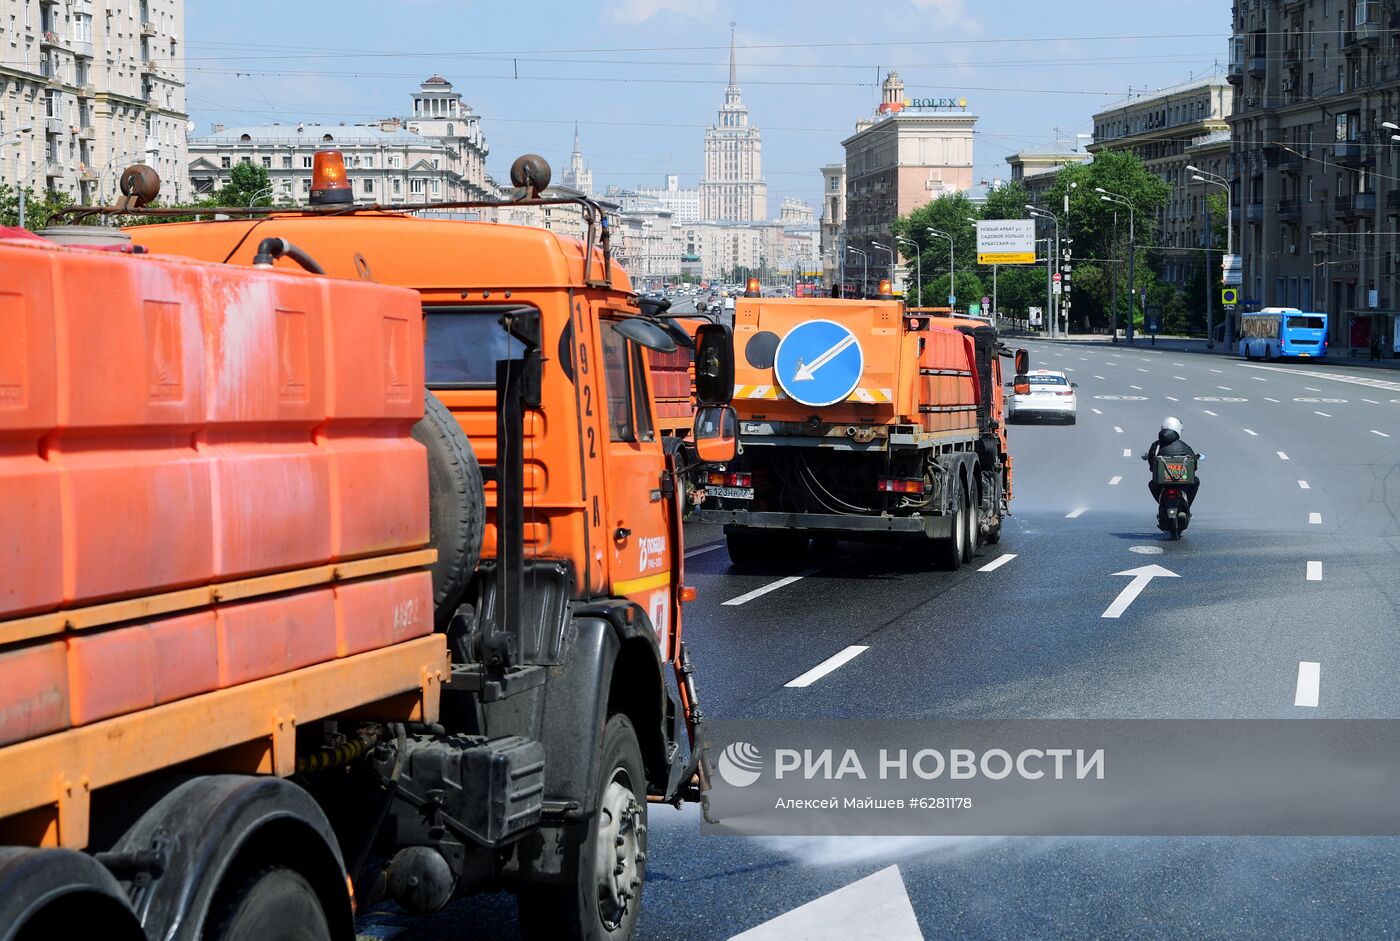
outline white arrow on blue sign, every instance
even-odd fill
[[[805,405],[816,407],[827,406],[846,399],[856,388],[863,372],[863,352],[858,340],[849,328],[830,320],[811,320],[794,327],[780,342],[775,355],[774,370],[778,384],[791,399]]]

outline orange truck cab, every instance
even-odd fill
[[[721,470],[708,471],[701,518],[723,524],[732,561],[742,566],[803,557],[813,535],[904,540],[953,569],[967,559],[979,542],[996,543],[1009,508],[1012,466],[1006,445],[1000,366],[1003,351],[993,327],[983,321],[911,313],[890,295],[878,299],[764,298],[751,291],[737,302],[734,332],[736,357],[734,401],[739,421],[741,456]]]
[[[130,442],[98,429],[63,471],[100,470],[110,450],[145,488],[128,512],[92,477],[90,513],[115,513],[108,529],[132,558],[109,563],[126,581],[71,589],[67,568],[48,578],[43,520],[23,518],[29,499],[0,500],[0,556],[20,559],[19,578],[0,572],[0,641],[24,641],[12,662],[0,645],[0,679],[73,669],[70,606],[198,588],[188,604],[210,611],[217,667],[208,696],[260,688],[280,729],[263,751],[221,733],[171,749],[169,767],[153,767],[167,742],[149,742],[137,780],[104,778],[125,800],[122,817],[65,824],[64,809],[83,769],[43,743],[70,734],[56,716],[14,722],[24,703],[0,711],[0,745],[20,738],[39,798],[0,804],[0,887],[13,888],[3,844],[82,848],[89,882],[115,898],[139,883],[157,903],[118,904],[116,937],[225,937],[204,924],[246,869],[287,868],[285,883],[309,883],[329,927],[304,936],[350,938],[349,907],[390,898],[410,913],[434,912],[456,897],[502,886],[518,894],[524,933],[538,938],[630,938],[642,905],[648,803],[701,799],[709,780],[690,660],[683,636],[682,457],[664,448],[648,354],[674,351],[674,331],[639,308],[625,272],[611,262],[604,210],[589,200],[573,200],[588,225],[586,241],[540,229],[415,215],[347,202],[343,165],[315,172],[319,203],[304,211],[228,211],[228,219],[133,226],[101,261],[135,270],[133,288],[101,300],[105,275],[87,278],[89,324],[105,328],[56,374],[71,384],[114,368],[130,373]],[[190,761],[223,771],[299,776],[285,800],[302,836],[247,836],[265,857],[239,858],[244,841],[199,835],[212,813],[236,816],[267,787],[213,787],[205,816],[168,807],[164,774],[188,774]],[[695,332],[694,458],[722,462],[735,454],[731,339],[726,328],[707,324]],[[192,650],[183,633],[153,635],[140,623],[149,680],[116,709],[129,739],[163,709],[201,707],[204,687],[178,686],[174,659]],[[0,399],[0,479],[47,487],[51,418],[26,413],[11,423]],[[172,832],[232,866],[227,873],[184,869],[184,857],[153,857],[141,841]],[[221,628],[220,603],[248,592],[272,595],[240,625]],[[298,706],[306,664],[328,683],[327,701]],[[360,650],[389,664],[373,682],[346,666]],[[153,609],[140,599],[99,623],[125,624]],[[27,680],[15,695],[47,703],[48,687]],[[83,392],[99,417],[117,409],[99,390]],[[213,493],[190,503],[189,464]],[[0,296],[0,326],[28,315]],[[212,272],[187,285],[163,274],[168,269]],[[52,667],[30,639],[53,635]],[[185,413],[175,407],[179,389],[198,391]],[[271,823],[247,809],[252,830]],[[29,861],[25,885],[43,883]]]

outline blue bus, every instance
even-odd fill
[[[1279,308],[1275,307],[1241,315],[1240,324],[1239,355],[1251,360],[1290,357],[1324,358],[1328,348],[1327,332],[1328,318],[1326,313],[1305,312],[1295,308]]]

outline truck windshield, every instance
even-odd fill
[[[484,388],[495,387],[496,361],[503,359],[518,359],[524,354],[522,345],[506,333],[499,323],[500,315],[509,308],[493,307],[455,307],[426,309],[425,366],[425,382],[430,387],[469,387]]]

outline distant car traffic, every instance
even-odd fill
[[[1074,390],[1078,385],[1070,382],[1063,372],[1052,370],[1033,370],[1026,375],[1029,382],[1029,391],[1013,394],[1009,399],[1007,417],[1009,421],[1031,421],[1041,419],[1058,419],[1072,425],[1077,421],[1077,396]]]

